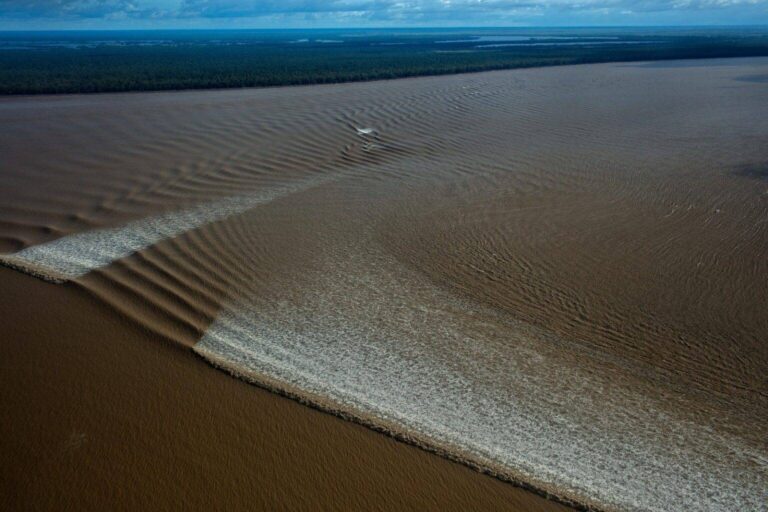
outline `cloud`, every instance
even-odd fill
[[[237,0],[182,0],[178,11],[180,15],[189,16],[212,17],[248,16],[253,17],[283,14],[334,13],[357,12],[372,12],[387,8],[396,2],[381,0],[265,0],[259,1]]]
[[[426,17],[463,19],[467,17],[488,17],[526,12],[530,13],[559,12],[602,12],[630,13],[703,10],[720,9],[768,3],[766,0],[469,0],[266,0],[259,1],[246,0],[182,0],[178,13],[184,16],[219,18],[224,17],[255,17],[281,15],[326,15],[330,14],[345,15],[354,14],[374,19],[403,19],[418,20]]]
[[[0,0],[0,17],[7,19],[29,20],[40,19],[95,20],[136,19],[193,20],[210,20],[267,19],[271,20],[310,19],[331,21],[335,24],[368,22],[399,23],[406,25],[430,24],[446,20],[469,24],[478,22],[503,24],[516,19],[560,19],[570,16],[574,19],[602,16],[619,21],[630,16],[657,13],[661,16],[675,15],[685,20],[686,13],[726,11],[756,23],[768,23],[768,0]]]
[[[164,11],[156,5],[143,3],[132,0],[0,0],[0,16],[19,19],[50,18],[91,19],[112,19],[116,17],[128,17],[143,18],[162,15]]]

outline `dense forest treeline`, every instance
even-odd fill
[[[708,33],[586,32],[546,32],[536,35],[486,35],[482,32],[448,34],[455,40],[444,40],[446,33],[399,32],[348,37],[343,34],[309,34],[279,32],[275,34],[223,32],[194,34],[175,32],[164,33],[98,34],[0,33],[0,94],[78,93],[293,85],[368,80],[554,65],[607,62],[754,56],[768,56],[768,34],[758,31],[744,33],[729,31]]]

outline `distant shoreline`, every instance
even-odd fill
[[[295,87],[319,85],[333,85],[363,83],[419,78],[448,76],[490,72],[557,67],[590,65],[597,64],[611,64],[657,62],[692,61],[720,60],[725,59],[742,59],[768,57],[768,50],[764,53],[751,55],[737,55],[722,57],[711,57],[711,56],[651,59],[621,60],[570,62],[551,64],[541,64],[506,67],[475,69],[469,70],[414,74],[395,77],[368,78],[328,81],[289,83],[274,85],[258,85],[226,86],[214,87],[208,86],[176,88],[148,89],[133,89],[103,90],[88,92],[79,91],[63,92],[31,92],[9,93],[0,92],[0,98],[12,98],[42,96],[64,96],[132,93],[168,92],[215,91]]]
[[[440,32],[396,31],[350,34],[343,31],[250,32],[230,31],[205,32],[25,33],[0,32],[0,96],[52,94],[84,94],[116,92],[238,89],[360,82],[427,76],[439,76],[489,71],[586,64],[768,56],[768,30],[738,28],[691,31],[684,29],[636,29],[626,28],[592,29],[579,28],[526,30],[480,29]]]
[[[452,71],[429,72],[390,77],[352,78],[338,81],[290,82],[279,84],[261,85],[257,84],[253,85],[196,86],[143,89],[125,89],[86,91],[53,91],[9,93],[0,91],[0,98],[8,98],[28,96],[49,96],[90,95],[124,93],[169,92],[200,91],[214,91],[248,89],[260,89],[320,85],[331,85],[361,83],[429,77],[433,77],[479,73],[498,71],[509,71],[521,69],[528,69],[599,64],[610,64],[656,62],[751,58],[760,57],[768,57],[768,51],[763,53],[723,56],[675,57],[653,59],[647,58],[641,58],[629,60],[617,60],[570,62],[547,64],[537,64],[502,67],[493,67]]]

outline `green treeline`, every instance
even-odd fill
[[[177,44],[117,45],[100,44],[69,46],[0,47],[0,94],[79,93],[294,85],[397,78],[410,76],[446,74],[488,70],[584,63],[748,56],[768,56],[768,37],[761,35],[747,37],[703,36],[690,36],[633,38],[634,44],[609,44],[516,46],[478,49],[476,43],[441,44],[437,41],[420,38],[396,38],[397,44],[384,44],[380,37],[374,41],[363,38],[338,44],[312,42],[297,44],[279,40],[255,43],[225,44],[201,41],[182,41]]]

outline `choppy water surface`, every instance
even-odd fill
[[[608,510],[765,510],[768,499],[768,309],[768,183],[761,177],[768,162],[768,90],[763,82],[743,79],[768,72],[768,59],[753,59],[655,67],[615,64],[514,71],[374,83],[261,90],[58,97],[0,100],[0,120],[15,128],[0,135],[0,241],[5,263],[53,280],[74,280],[145,326],[190,346],[205,358],[245,378],[300,397],[566,499]]]

